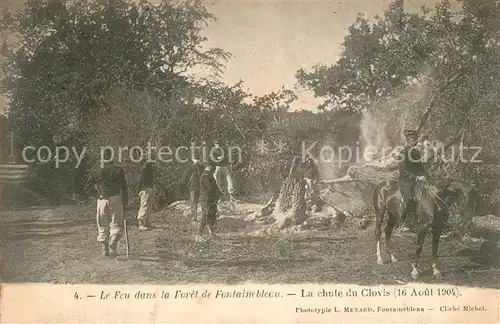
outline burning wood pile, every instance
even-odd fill
[[[300,160],[297,156],[293,161],[287,177],[283,181],[279,193],[272,197],[255,215],[256,220],[260,221],[268,227],[264,230],[282,230],[299,227],[304,229],[313,228],[326,228],[334,222],[340,222],[344,221],[349,213],[342,210],[326,202],[320,195],[311,200],[306,199],[306,184],[300,162]]]

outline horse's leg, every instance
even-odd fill
[[[439,241],[445,225],[444,218],[445,220],[445,215],[443,215],[437,220],[437,224],[434,224],[432,228],[432,266],[433,274],[436,278],[441,279],[442,275],[437,265],[438,257]]]
[[[393,253],[392,246],[391,238],[393,229],[396,223],[396,219],[395,221],[394,216],[391,212],[388,212],[388,219],[387,224],[385,228],[385,235],[387,250],[387,252],[390,257],[391,262],[395,263],[399,261],[394,257]]]
[[[417,233],[417,245],[414,263],[412,263],[412,269],[411,276],[413,279],[417,279],[419,275],[419,271],[417,265],[418,265],[418,261],[422,252],[424,242],[428,229],[428,225],[423,225],[425,226],[420,226]]]
[[[382,212],[376,214],[375,234],[377,254],[377,264],[381,265],[385,264],[383,262],[381,251],[381,230],[383,219],[385,212],[386,211],[380,211]]]

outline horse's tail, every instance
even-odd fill
[[[476,207],[479,197],[477,190],[472,185],[470,187],[462,191],[462,201],[464,202],[463,206],[460,211],[459,228],[457,229],[462,237],[465,233],[465,232],[470,225],[472,221],[475,211]]]

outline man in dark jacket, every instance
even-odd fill
[[[304,178],[309,179],[315,182],[319,181],[319,171],[316,165],[312,159],[308,158],[303,164],[302,169],[304,174]]]
[[[140,230],[146,230],[152,227],[150,216],[151,215],[154,202],[154,193],[153,189],[154,183],[154,171],[153,166],[151,162],[146,162],[141,170],[140,177],[138,184],[138,191],[140,198],[140,206],[137,217]]]
[[[318,188],[319,175],[319,171],[316,165],[313,160],[310,158],[304,162],[302,166],[302,170],[304,175],[304,179],[306,183],[306,200],[312,205],[316,205],[316,212],[321,211],[322,207],[322,200],[321,200]]]
[[[427,172],[424,166],[421,152],[416,148],[417,142],[417,134],[415,130],[406,130],[404,133],[406,140],[406,145],[400,154],[400,160],[398,164],[399,172],[399,187],[403,198],[404,208],[401,217],[401,224],[404,224],[406,219],[409,214],[415,212],[416,201],[414,195],[414,186],[417,180],[422,181],[427,178]]]
[[[97,191],[98,198],[97,203],[97,213],[96,217],[98,230],[98,234],[97,241],[101,243],[103,247],[103,256],[116,256],[117,244],[123,233],[123,222],[125,209],[128,204],[128,193],[127,184],[124,172],[122,168],[112,162],[105,162],[104,166],[97,170],[96,175],[96,182],[95,187]],[[104,160],[109,161],[111,160],[111,152],[105,151],[103,155]]]
[[[204,168],[203,164],[198,158],[193,158],[193,163],[186,171],[183,176],[182,183],[188,187],[190,194],[190,198],[191,216],[194,221],[197,221],[197,212],[200,193],[200,179],[202,172],[203,174]]]
[[[221,193],[217,185],[214,175],[215,167],[214,163],[209,162],[205,164],[205,169],[202,174],[200,178],[200,201],[202,212],[202,216],[199,228],[198,235],[201,237],[205,228],[208,222],[209,233],[212,237],[214,234],[217,210],[217,204],[221,195]]]

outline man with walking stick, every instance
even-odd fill
[[[128,191],[127,184],[124,172],[122,168],[114,163],[112,151],[107,150],[101,153],[101,166],[97,171],[96,182],[96,186],[98,198],[97,203],[97,213],[96,218],[98,230],[98,234],[97,241],[102,244],[103,254],[105,256],[115,257],[117,253],[117,245],[123,233],[124,228],[126,229],[125,209],[128,204]],[[128,240],[127,233],[125,233],[127,246],[127,257],[128,255]]]

